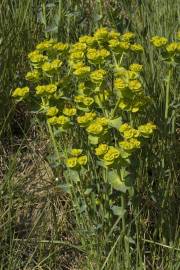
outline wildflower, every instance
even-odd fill
[[[144,125],[140,125],[138,128],[138,132],[139,131],[141,135],[146,136],[147,136],[151,135],[156,128],[156,124],[155,126],[153,123],[148,123]]]
[[[170,53],[175,53],[178,47],[178,43],[177,42],[173,42],[171,43],[166,46],[166,49],[169,54]]]
[[[131,50],[138,53],[139,52],[143,52],[144,50],[142,46],[142,45],[135,43],[131,45],[130,48]]]
[[[49,120],[47,120],[50,125],[56,125],[58,121],[58,117],[54,116],[50,118],[47,119]]]
[[[48,58],[48,57],[40,53],[38,53],[40,52],[36,50],[28,54],[28,57],[32,63],[41,63],[47,60]]]
[[[82,66],[84,67],[80,67],[73,72],[74,75],[79,76],[79,77],[88,75],[90,72],[90,67],[88,66]]]
[[[153,36],[155,37],[152,37],[151,41],[154,46],[159,48],[165,46],[166,45],[168,41],[167,38],[158,36]]]
[[[119,41],[119,47],[124,51],[128,50],[130,46],[130,44],[129,43],[125,41],[121,41],[120,43]]]
[[[70,119],[67,117],[63,115],[62,115],[58,117],[57,118],[57,124],[61,125],[65,125],[69,123]]]
[[[119,129],[119,131],[123,133],[124,132],[132,128],[131,127],[128,123],[127,123],[125,123],[121,125]]]
[[[75,157],[70,157],[72,158],[68,158],[66,161],[66,166],[70,168],[72,168],[76,167],[77,163],[77,158]]]
[[[74,51],[76,52],[72,52],[70,55],[70,59],[73,60],[82,60],[84,57],[84,52],[80,51]]]
[[[116,39],[112,39],[110,40],[109,41],[109,47],[113,49],[118,49],[119,48],[120,50],[120,41]]]
[[[89,46],[91,46],[95,45],[96,41],[96,39],[94,37],[85,35],[83,37],[82,35],[79,39],[80,44],[81,43],[85,43]]]
[[[118,157],[119,159],[120,153],[118,149],[114,147],[110,147],[109,149],[103,157],[103,159],[104,161],[109,163],[109,165],[113,163],[114,161],[114,159],[115,161]]]
[[[74,97],[74,101],[77,103],[83,103],[84,100],[84,96],[82,95],[78,95]]]
[[[87,47],[88,46],[84,43],[78,42],[72,45],[72,50],[71,48],[72,52],[79,51],[85,51]]]
[[[39,72],[37,71],[39,70],[35,70],[31,71],[27,73],[25,78],[27,79],[25,80],[32,81],[38,81],[40,76]]]
[[[119,39],[121,35],[121,34],[115,31],[110,31],[109,34],[109,38],[112,39]]]
[[[103,41],[107,39],[108,37],[109,32],[108,32],[107,28],[103,28],[104,27],[97,29],[97,30],[94,35],[94,38],[95,36],[96,40],[101,41]]]
[[[73,69],[77,70],[84,67],[84,65],[85,67],[84,62],[80,61],[76,62],[75,63],[73,62],[69,62],[69,63],[72,68]]]
[[[63,110],[63,114],[67,116],[73,116],[77,113],[77,109],[72,107],[70,108],[65,107]]]
[[[84,155],[79,157],[78,157],[77,161],[79,165],[81,165],[82,166],[87,164],[88,159],[86,155]]]
[[[55,42],[55,40],[51,39],[50,40],[46,40],[40,43],[36,46],[36,49],[40,51],[44,51],[49,49],[52,48],[52,47]]]
[[[90,77],[92,81],[92,82],[97,83],[99,83],[103,81],[105,77],[106,73],[106,71],[102,69],[98,69],[100,70],[96,70],[92,72],[91,71]]]
[[[42,70],[45,72],[50,72],[56,70],[61,67],[62,63],[62,61],[58,59],[56,59],[51,62],[45,62],[42,66]]]
[[[93,120],[96,116],[96,113],[94,112],[88,112],[90,113],[86,113],[82,116],[78,116],[77,119],[78,124],[82,125],[82,126],[87,124]]]
[[[114,85],[114,86],[116,90],[120,90],[121,91],[127,88],[127,84],[124,80],[117,78],[116,80],[115,78]]]
[[[103,129],[103,126],[97,123],[93,123],[89,125],[86,130],[87,132],[92,134],[95,135],[100,135],[98,134],[102,133]]]
[[[29,92],[29,87],[24,87],[22,88],[17,88],[13,91],[12,96],[12,97],[17,98],[24,98]]]
[[[83,150],[82,149],[78,149],[74,148],[71,150],[71,155],[77,157],[80,155],[81,155],[81,154]]]
[[[109,51],[105,49],[101,49],[97,50],[97,49],[90,48],[89,50],[88,48],[87,55],[88,60],[90,60],[90,61],[98,64],[99,63],[103,62],[105,59],[106,58],[110,55],[110,52]]]
[[[95,147],[95,152],[97,156],[99,156],[103,155],[108,151],[109,147],[107,144],[100,144],[96,149]]]
[[[130,80],[133,80],[137,78],[138,76],[138,72],[133,71],[129,70],[128,70],[126,74],[127,74],[127,78]]]
[[[83,104],[86,106],[90,106],[94,103],[94,99],[91,97],[84,97],[83,100]]]
[[[35,88],[36,92],[37,95],[50,94],[52,94],[56,92],[57,88],[58,87],[54,84],[50,84],[48,85],[39,85]]]
[[[131,32],[127,32],[125,33],[121,36],[121,40],[129,42],[130,41],[135,37],[135,34]]]
[[[129,129],[124,131],[123,136],[125,139],[135,138],[139,136],[140,135],[140,131],[133,128],[131,128]]]
[[[142,86],[140,82],[137,80],[131,80],[128,85],[129,89],[133,90],[134,91],[140,91]]]
[[[51,107],[49,107],[46,114],[48,117],[52,117],[56,115],[57,115],[58,111],[59,111],[57,107],[55,106]]]
[[[107,126],[109,122],[109,119],[105,117],[99,117],[97,118],[96,118],[95,122],[102,125],[103,126]]]
[[[121,146],[124,150],[128,151],[131,151],[135,149],[140,148],[140,141],[136,140],[138,139],[132,138],[129,140],[119,142],[120,148]]]
[[[139,72],[142,71],[143,65],[137,64],[133,63],[135,64],[131,64],[129,67],[130,70],[135,72]]]
[[[69,46],[67,43],[63,43],[59,42],[55,44],[54,44],[52,48],[55,50],[56,50],[61,53],[66,52],[68,50]]]

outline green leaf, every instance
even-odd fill
[[[125,182],[122,181],[118,173],[117,174],[117,170],[112,170],[108,172],[108,180],[112,187],[116,190],[120,191],[124,193],[128,190],[128,186],[126,186]]]
[[[79,173],[75,170],[69,169],[70,170],[66,170],[64,173],[65,178],[66,178],[71,181],[75,183],[81,182],[80,181]]]
[[[84,193],[84,195],[89,195],[91,193],[92,189],[93,188],[87,188]]]
[[[68,184],[61,184],[57,186],[62,190],[63,190],[63,192],[71,194],[69,193],[71,193],[71,189],[72,185]]]
[[[99,137],[90,135],[89,134],[88,139],[90,144],[97,145],[99,141]]]
[[[109,126],[113,127],[117,129],[119,129],[120,125],[121,127],[122,121],[122,117],[117,117],[119,118],[116,118],[112,120],[109,121]]]
[[[121,218],[125,215],[126,211],[126,210],[121,207],[117,206],[114,205],[111,209],[112,209],[114,215],[121,217]]]

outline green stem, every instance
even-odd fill
[[[168,72],[167,82],[166,87],[166,95],[165,110],[165,118],[167,121],[168,117],[169,103],[170,93],[170,84],[172,72],[172,68],[171,66]]]
[[[47,125],[51,140],[51,141],[53,145],[56,156],[59,162],[60,160],[60,156],[59,151],[56,140],[55,141],[55,137],[53,131],[53,130],[49,122],[48,121],[47,119],[46,121]],[[45,107],[49,105],[47,104],[46,103],[43,97],[41,98],[44,109],[45,108],[47,108]]]
[[[112,119],[114,117],[117,110],[119,106],[121,99],[121,97],[118,98],[120,99],[118,99],[114,108],[112,112],[111,117]]]
[[[50,136],[54,149],[56,156],[58,160],[59,162],[60,160],[60,156],[58,147],[56,142],[52,128],[48,121],[47,120],[47,125]]]
[[[126,208],[126,200],[125,195],[126,197],[126,193],[121,193],[121,206],[122,210],[124,213],[122,217],[122,228],[124,241],[125,253],[125,269],[129,270],[129,262],[130,258],[128,257],[130,257],[129,250],[129,243],[126,237],[126,212],[125,214]],[[120,175],[120,176],[122,180],[123,181],[124,181],[123,172],[125,171],[121,170]]]

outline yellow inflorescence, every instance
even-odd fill
[[[152,37],[151,41],[154,46],[159,48],[165,46],[168,42],[168,41],[165,37],[155,36],[153,37]]]
[[[40,77],[40,74],[38,70],[34,70],[32,71],[31,71],[27,73],[25,78],[27,79],[25,80],[32,81],[38,81]]]
[[[57,115],[58,111],[59,111],[57,107],[55,106],[51,107],[49,107],[46,114],[48,117],[52,117],[56,115]]]
[[[52,94],[56,92],[57,88],[58,87],[54,84],[50,84],[48,85],[39,85],[35,88],[36,92],[37,95],[50,94]]]
[[[15,98],[22,98],[26,96],[29,92],[29,87],[24,87],[22,88],[17,88],[13,91],[12,96]]]
[[[95,147],[95,152],[97,156],[100,156],[105,154],[105,152],[106,154],[109,148],[110,147],[106,144],[100,144],[96,149]]]
[[[123,59],[134,53],[140,53],[144,50],[141,44],[135,43],[135,33],[130,32],[122,33],[103,27],[96,30],[93,36],[86,35],[81,36],[77,42],[73,44],[62,43],[52,39],[43,41],[36,45],[36,49],[28,54],[31,69],[26,75],[26,80],[30,82],[30,86],[40,108],[40,112],[44,113],[49,127],[51,127],[53,131],[68,132],[68,130],[74,131],[73,138],[77,137],[76,130],[83,129],[83,133],[84,139],[77,138],[76,142],[80,142],[82,149],[78,148],[74,148],[68,153],[68,157],[65,161],[66,165],[69,169],[75,169],[79,170],[88,163],[88,157],[83,153],[87,143],[91,144],[91,147],[88,146],[88,155],[91,153],[97,159],[106,166],[121,166],[122,160],[129,156],[137,149],[141,147],[142,139],[150,136],[156,128],[155,124],[149,123],[136,127],[127,123],[123,123],[124,116],[129,119],[128,113],[138,114],[147,103],[148,99],[143,90],[143,80],[141,74],[143,67],[140,63],[133,63],[128,65],[130,58],[126,61]],[[174,42],[168,43],[166,38],[156,36],[152,38],[151,42],[157,47],[162,48],[163,52],[173,58],[180,50],[179,42]],[[16,88],[11,95],[19,101],[23,99],[29,92],[29,87]]]

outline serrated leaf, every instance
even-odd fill
[[[125,215],[126,211],[126,210],[121,207],[117,206],[114,205],[111,209],[112,209],[114,215],[121,217],[121,218]]]

